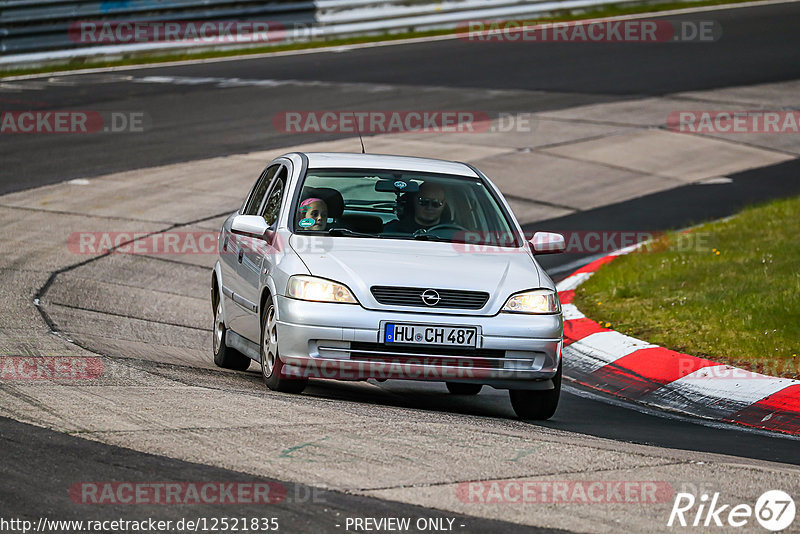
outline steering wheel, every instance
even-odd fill
[[[455,223],[442,223],[433,226],[426,229],[419,229],[414,232],[413,235],[416,236],[433,232],[442,229],[448,229],[458,231],[468,231],[467,228]]]

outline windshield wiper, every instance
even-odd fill
[[[333,228],[328,231],[328,235],[335,236],[359,237],[374,238],[378,238],[381,236],[367,233],[358,232],[345,228]]]
[[[412,236],[414,240],[426,240],[431,241],[448,242],[452,241],[450,239],[446,239],[441,237],[429,234],[424,233],[422,234],[414,235]]]

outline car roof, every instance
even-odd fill
[[[444,160],[407,156],[374,154],[305,152],[309,162],[309,168],[354,168],[400,170],[416,172],[428,172],[473,177],[479,177],[470,166],[463,163]]]

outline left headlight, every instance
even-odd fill
[[[341,284],[325,279],[302,275],[299,275],[290,277],[287,288],[287,296],[292,298],[309,301],[326,302],[356,304],[358,303],[348,288]]]
[[[516,294],[511,296],[500,311],[505,312],[522,313],[533,314],[546,314],[561,313],[560,301],[556,292],[548,289],[537,289]]]

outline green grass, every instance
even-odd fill
[[[129,53],[126,57],[113,60],[85,58],[72,59],[64,63],[53,64],[31,68],[8,66],[0,71],[0,79],[5,77],[74,70],[119,66],[141,65],[177,61],[242,56],[267,53],[340,46],[354,44],[379,42],[453,34],[464,31],[464,29],[453,29],[406,32],[335,39],[313,40],[282,45],[267,45],[249,48],[230,48],[222,50],[198,50],[167,54],[158,51]],[[613,4],[595,9],[557,11],[547,16],[525,20],[531,24],[536,23],[577,20],[643,13],[657,12],[690,7],[723,5],[747,2],[753,0],[689,0],[660,2],[654,4],[646,2],[639,4]]]
[[[575,298],[576,306],[590,318],[623,333],[678,351],[742,367],[770,375],[800,378],[800,197],[749,208],[729,220],[709,223],[687,233],[670,233],[655,240],[648,250],[623,256],[604,266],[577,290]]]

